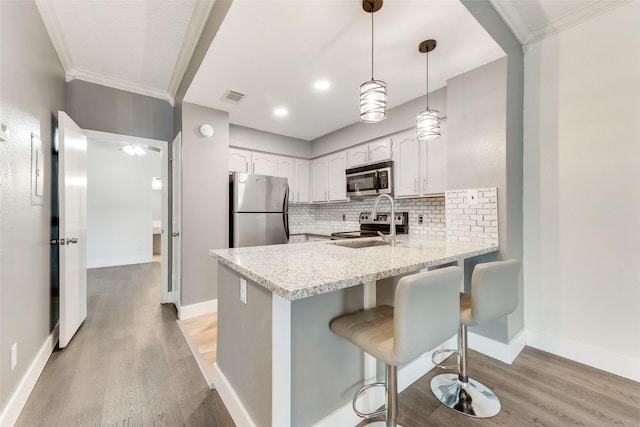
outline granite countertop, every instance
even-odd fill
[[[387,245],[359,248],[342,247],[335,244],[343,241],[312,242],[303,244],[289,244],[242,248],[210,250],[210,255],[228,267],[285,299],[294,300],[363,284],[376,280],[411,272],[424,268],[456,261],[460,258],[465,258],[497,251],[499,246],[474,243],[464,243],[428,240],[418,236],[404,235],[398,237],[398,244],[394,247]],[[379,240],[378,237],[358,240]]]

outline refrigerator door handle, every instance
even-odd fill
[[[287,243],[289,242],[290,234],[288,223],[288,213],[284,212],[286,213],[283,213],[283,220]]]

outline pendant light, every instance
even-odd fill
[[[428,39],[419,44],[419,52],[425,53],[426,59],[426,85],[427,93],[426,95],[427,105],[426,109],[418,113],[417,118],[417,139],[423,141],[435,138],[440,136],[440,119],[438,110],[429,109],[428,62],[428,53],[432,51],[436,48],[436,40]]]
[[[387,115],[387,86],[385,82],[380,80],[375,80],[373,76],[374,60],[374,37],[373,14],[382,7],[383,0],[362,0],[362,6],[364,11],[371,14],[371,80],[364,83],[360,86],[360,121],[367,123],[375,123],[384,120]]]

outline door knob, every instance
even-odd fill
[[[172,232],[172,237],[177,237],[181,234],[178,232],[174,232],[173,234]]]

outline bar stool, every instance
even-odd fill
[[[489,389],[479,382],[467,376],[467,327],[476,325],[502,317],[514,311],[518,305],[518,280],[522,263],[516,260],[506,260],[475,265],[471,281],[471,294],[460,293],[460,324],[458,354],[457,374],[442,374],[434,377],[431,382],[431,389],[433,393],[444,405],[465,415],[477,418],[487,418],[497,415],[501,408],[498,397]],[[440,350],[452,352],[456,350]],[[446,368],[451,366],[443,366],[437,365]]]
[[[356,410],[355,403],[360,393],[372,385],[364,386],[354,397],[354,409],[359,416],[367,418],[386,412],[386,422],[378,421],[367,426],[379,426],[396,427],[398,410],[397,366],[411,361],[455,335],[459,322],[459,288],[463,273],[459,267],[448,267],[442,269],[415,274],[401,278],[396,289],[394,307],[383,305],[339,317],[331,321],[330,326],[333,332],[349,341],[386,365],[386,377],[387,401],[385,410],[364,414]]]

